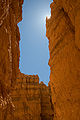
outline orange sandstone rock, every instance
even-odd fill
[[[22,6],[23,0],[0,0],[0,120],[6,120],[7,116],[7,113],[13,114],[10,111],[13,106],[12,101],[10,96],[11,90],[14,86],[16,81],[17,74],[19,70],[19,55],[20,57],[19,44],[20,37],[19,30],[17,24],[20,20],[21,22],[22,16]]]
[[[17,79],[17,82],[14,90],[13,91],[12,96],[12,100],[14,104],[15,108],[14,115],[14,120],[18,120],[16,119],[23,120],[41,120],[40,114],[41,112],[40,96],[39,81],[39,77],[36,75],[25,75],[21,73],[20,73]]]
[[[41,120],[53,120],[54,114],[54,110],[52,102],[51,91],[50,86],[46,86],[42,81],[40,84],[40,88],[41,102]]]
[[[22,20],[22,8],[23,0],[0,0],[0,120],[44,120],[52,120],[53,112],[52,104],[51,99],[51,94],[49,89],[50,88],[44,85],[40,84],[39,83],[39,77],[34,75],[25,75],[21,73],[20,74],[19,65],[19,55],[20,57],[19,45],[20,35],[18,25],[16,24]],[[46,97],[47,99],[44,98]]]
[[[79,63],[80,59],[80,1],[78,0],[76,1],[72,0],[54,0],[54,1],[51,5],[51,18],[46,20],[46,34],[49,40],[49,46],[50,56],[49,65],[51,70],[50,77],[50,83],[52,95],[52,101],[54,105],[54,112],[55,110],[54,120],[79,120],[80,118],[80,109],[79,111],[80,105],[80,61]]]
[[[25,75],[21,73],[19,73],[19,75],[17,79],[17,82],[15,88],[12,93],[11,98],[12,96],[12,101],[15,107],[15,109],[13,113],[14,119],[14,120],[18,119],[21,120],[25,119],[23,120],[53,120],[53,107],[52,103],[50,87],[47,87],[47,86],[43,84],[39,84],[39,79],[38,75]]]

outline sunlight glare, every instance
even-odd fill
[[[45,17],[48,19],[50,19],[51,15],[52,14],[49,14]]]

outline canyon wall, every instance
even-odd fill
[[[14,0],[15,1],[11,0],[0,0],[0,96],[4,98],[8,95],[11,89],[14,85],[16,80],[17,73],[19,70],[19,58],[20,54],[19,47],[19,42],[20,38],[19,29],[17,25],[17,23],[21,21],[22,19],[22,6],[23,0],[16,0],[18,1]]]
[[[51,7],[51,15],[50,19],[46,19],[46,36],[48,37],[49,41],[49,45],[50,57],[49,64],[51,72],[50,73],[50,83],[52,94],[52,100],[54,107],[54,112],[55,112],[54,116],[54,120],[80,120],[80,79],[80,0],[54,0],[50,7]]]
[[[42,81],[40,84],[40,88],[41,102],[41,120],[53,120],[54,114],[54,110],[52,102],[51,91],[51,89],[49,85],[47,87]]]
[[[10,95],[11,92],[16,82],[17,72],[18,74],[19,68],[19,58],[20,54],[19,47],[19,42],[20,38],[19,29],[17,25],[17,23],[21,21],[22,19],[22,6],[23,0],[0,0],[0,120],[6,120],[6,117],[9,111],[10,114],[12,114],[11,110],[15,109],[14,108]],[[10,119],[12,120],[12,116]]]
[[[50,60],[49,61],[50,69],[51,69],[49,86],[48,87],[41,82],[39,85],[39,77],[34,75],[25,75],[19,72],[19,58],[20,54],[19,47],[19,42],[20,38],[19,29],[17,25],[22,19],[22,8],[23,0],[0,0],[0,120],[27,120],[54,120],[67,120],[80,120],[80,109],[79,111],[80,103],[80,49],[80,0],[54,0],[54,1],[51,5],[51,18],[46,20],[46,36],[48,37],[49,41]]]
[[[19,59],[20,55],[19,44],[20,36],[19,29],[17,25],[22,19],[22,8],[23,0],[0,0],[0,120],[43,120],[43,115],[45,116],[44,120],[52,120],[53,118],[53,110],[51,98],[51,92],[49,88],[45,85],[39,84],[39,79],[38,75],[25,75],[20,72],[19,67]],[[47,96],[47,102],[46,99],[45,99]],[[43,87],[44,85],[44,89]],[[44,108],[45,106],[45,110]]]
[[[39,78],[38,75],[25,75],[21,73],[20,73],[17,79],[17,81],[14,89],[12,93],[12,100],[15,107],[14,116],[14,120],[41,120],[40,114],[41,112],[40,96],[39,82]]]
[[[39,79],[38,75],[25,75],[21,73],[19,73],[16,84],[11,96],[13,104],[14,104],[13,120],[24,120],[22,119],[27,120],[53,120],[53,114],[54,116],[53,109],[53,105],[51,99],[51,95],[50,88],[45,85],[46,84],[42,84],[40,83],[39,85]]]

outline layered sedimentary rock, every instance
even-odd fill
[[[0,110],[0,120],[53,120],[54,113],[52,101],[51,95],[51,91],[49,86],[46,86],[42,81],[39,85],[39,79],[38,75],[25,75],[21,73],[19,73],[17,77],[15,86],[12,91],[10,95],[6,95],[8,96],[3,100],[2,96],[1,98],[2,108]]]
[[[51,91],[49,86],[46,86],[42,81],[39,85],[39,79],[38,75],[25,75],[19,72],[19,74],[17,76],[16,83],[11,93],[12,94],[7,95],[7,97],[3,99],[1,96],[1,101],[0,101],[2,105],[1,105],[2,107],[0,109],[0,120],[53,120],[54,113],[52,101],[51,95]]]
[[[6,112],[7,111],[10,112],[7,109],[8,109],[7,107],[9,104],[12,108],[13,106],[10,95],[11,90],[15,83],[17,75],[17,73],[19,69],[19,58],[20,54],[19,49],[19,42],[20,38],[19,31],[17,24],[18,22],[22,20],[22,6],[23,0],[0,0],[0,116],[1,116],[5,116],[1,119],[1,117],[0,118],[0,120],[6,120],[5,117],[7,116],[3,114],[7,114],[7,112]],[[5,111],[5,108],[7,110]]]
[[[13,120],[24,120],[22,119],[27,120],[53,120],[53,108],[52,108],[53,106],[51,100],[51,93],[50,88],[43,84],[39,84],[39,79],[38,75],[25,75],[21,73],[19,73],[19,76],[18,76],[15,88],[13,91],[11,96],[13,104],[14,104]]]
[[[39,84],[39,77],[34,75],[25,75],[19,72],[19,58],[20,54],[19,47],[19,43],[20,37],[18,25],[16,24],[22,20],[22,6],[23,0],[0,0],[0,120],[43,120],[43,115],[45,116],[44,120],[52,120],[53,111],[52,106],[51,98],[49,88],[44,85]],[[44,97],[45,96],[47,97],[47,101]],[[43,85],[44,86],[46,87],[43,88]],[[43,89],[45,90],[43,91],[42,91]],[[46,89],[46,92],[43,92],[45,91]],[[46,109],[43,108],[45,107]],[[47,108],[48,110],[46,110]],[[43,95],[44,93],[44,96]],[[49,114],[48,112],[49,111]]]
[[[22,6],[23,0],[17,0],[19,1],[13,0],[15,1],[11,0],[0,0],[0,95],[3,97],[5,97],[6,94],[9,93],[10,88],[14,85],[16,78],[19,67],[19,58],[20,54],[19,49],[19,42],[20,38],[19,31],[17,24],[21,19],[22,21]],[[7,93],[6,91],[7,89]]]
[[[46,27],[47,29],[46,34],[49,40],[49,44],[50,58],[49,63],[51,71],[50,76],[50,83],[52,94],[52,101],[54,105],[55,114],[54,116],[54,120],[79,120],[80,118],[80,77],[80,0],[74,1],[76,0],[54,0],[54,1],[51,5],[51,18],[49,19],[47,19]]]
[[[80,120],[80,109],[79,111],[80,103],[80,50],[80,0],[54,0],[54,1],[51,5],[51,18],[47,20],[46,29],[47,27],[47,34],[46,34],[49,40],[49,45],[50,57],[49,64],[51,69],[50,78],[50,87],[45,86],[43,83],[39,84],[39,80],[38,76],[30,76],[19,73],[18,77],[17,74],[19,71],[19,58],[20,54],[19,49],[19,42],[20,38],[19,31],[17,24],[18,22],[22,20],[22,6],[23,0],[0,0],[0,120],[52,120],[54,115],[54,120]],[[55,114],[53,114],[53,106],[54,104],[54,108]],[[13,90],[13,92],[10,91]],[[51,87],[51,92],[50,90]]]
[[[41,120],[53,120],[54,115],[54,111],[53,107],[51,94],[51,90],[50,86],[46,86],[42,81],[40,84],[40,88],[41,102]]]
[[[15,108],[14,115],[14,120],[41,120],[40,115],[41,111],[40,98],[40,94],[39,83],[39,79],[38,75],[25,75],[21,73],[20,73],[17,79],[17,82],[14,90],[12,94],[12,100],[14,104]]]

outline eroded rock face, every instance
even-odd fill
[[[16,85],[14,90],[13,90],[11,98],[12,98],[12,103],[13,103],[15,107],[13,108],[15,109],[13,113],[14,120],[24,120],[22,119],[27,120],[53,120],[53,107],[52,109],[53,105],[51,99],[51,92],[49,87],[48,87],[44,84],[39,84],[39,79],[38,75],[25,75],[21,73],[19,73],[19,75],[17,79]]]
[[[0,0],[0,120],[43,120],[43,115],[45,116],[44,120],[52,120],[53,111],[52,107],[51,96],[49,89],[47,86],[39,84],[39,79],[38,75],[25,75],[19,72],[19,58],[20,54],[19,47],[19,43],[20,37],[18,25],[16,24],[22,20],[22,6],[23,0]],[[44,105],[45,107],[49,110],[44,109]],[[46,99],[44,97],[45,96],[47,97],[47,102]],[[44,89],[43,87],[44,86]],[[44,92],[45,91],[47,92]],[[44,93],[44,96],[43,95]]]
[[[9,88],[15,83],[16,78],[19,67],[19,58],[20,54],[19,49],[19,43],[20,37],[19,30],[17,24],[22,18],[22,11],[21,13],[22,7],[22,2],[24,1],[20,0],[16,1],[17,0],[12,1],[14,0],[0,0],[0,95],[2,95],[4,97],[6,93],[6,91],[7,89],[7,92],[9,92]],[[5,86],[5,90],[3,90],[4,88]]]
[[[54,110],[52,102],[51,90],[50,86],[46,86],[42,81],[40,84],[40,88],[41,102],[41,120],[53,120],[54,114]]]
[[[80,0],[74,1],[76,0],[54,0],[54,1],[51,5],[51,18],[49,19],[47,19],[47,23],[46,26],[47,30],[46,34],[49,40],[49,44],[50,58],[49,63],[51,71],[50,76],[50,83],[52,94],[52,101],[54,105],[55,114],[54,116],[54,120],[79,120],[80,118],[80,109],[79,111],[80,105],[80,61],[79,63],[80,59]]]
[[[19,44],[20,37],[19,30],[17,24],[19,22],[22,20],[22,6],[23,0],[0,0],[0,120],[52,120],[54,115],[54,120],[80,120],[80,109],[79,111],[80,105],[80,0],[54,0],[54,1],[51,5],[51,17],[47,22],[46,26],[47,30],[47,34],[46,34],[49,40],[49,45],[50,57],[49,64],[51,69],[50,80],[50,87],[45,86],[43,83],[39,84],[39,80],[38,76],[30,76],[19,73],[19,55],[20,57]],[[54,105],[55,114],[53,114],[53,103]],[[50,88],[51,86],[51,90],[50,92]],[[10,91],[12,90],[13,92]]]
[[[40,115],[41,111],[40,98],[40,94],[39,83],[39,79],[38,75],[25,75],[21,73],[20,73],[17,79],[17,82],[14,90],[12,94],[12,100],[14,104],[15,108],[14,115],[14,120],[41,120]]]
[[[12,107],[13,106],[12,101],[10,95],[11,90],[15,83],[18,71],[19,71],[19,55],[20,57],[19,44],[20,37],[19,30],[17,24],[18,22],[22,20],[22,6],[23,0],[0,0],[0,120],[6,120],[6,116],[8,111],[9,113],[9,110],[7,110],[7,112],[4,110],[6,109],[10,109],[10,106]],[[7,105],[10,105],[8,108],[7,107]],[[4,117],[1,117],[2,116]]]
[[[51,91],[49,86],[47,86],[43,83],[41,82],[39,85],[39,79],[38,75],[25,75],[19,72],[17,76],[16,84],[15,85],[11,93],[11,94],[6,96],[5,99],[1,98],[0,97],[1,101],[0,101],[2,105],[1,105],[2,107],[0,109],[0,120],[53,120],[54,113],[52,101],[51,95]]]

